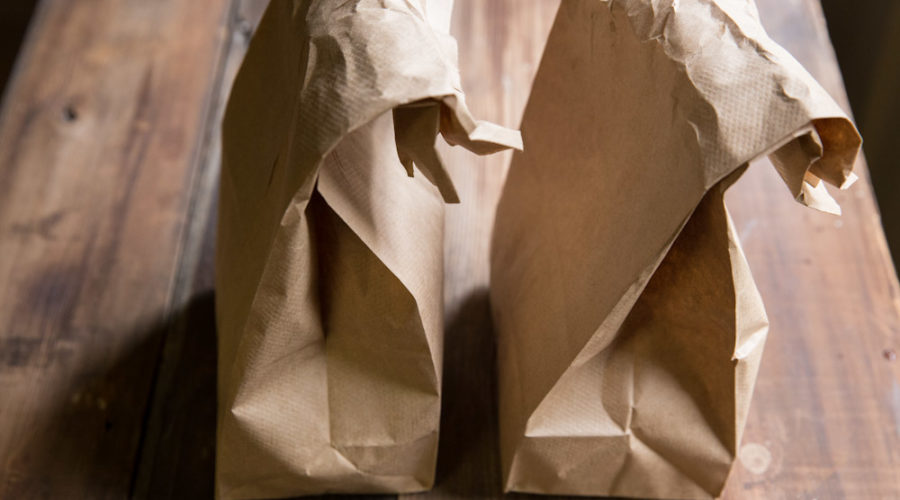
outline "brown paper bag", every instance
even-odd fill
[[[472,119],[460,93],[455,44],[447,33],[450,5],[448,1],[359,0],[275,1],[266,11],[235,82],[223,126],[223,157],[216,269],[216,300],[219,346],[216,488],[218,498],[269,498],[328,492],[402,492],[428,489],[433,481],[439,423],[442,347],[443,203],[457,201],[453,186],[434,149],[437,134],[480,154],[522,145],[518,133]]]
[[[798,63],[763,32],[753,3],[718,0],[570,0],[562,3],[547,43],[522,124],[525,152],[515,154],[497,213],[492,249],[491,300],[498,340],[501,455],[505,489],[532,493],[687,498],[716,497],[722,490],[738,448],[769,323],[723,201],[723,193],[753,159],[767,153],[799,202],[827,211],[838,211],[820,180],[845,188],[854,180],[851,168],[861,142],[857,131],[835,103]]]

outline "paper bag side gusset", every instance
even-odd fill
[[[676,2],[563,2],[549,38],[521,127],[527,151],[515,154],[497,213],[492,250],[491,301],[498,337],[501,455],[506,489],[543,493],[686,497],[717,495],[730,468],[741,433],[766,328],[765,314],[721,200],[721,192],[750,160],[768,152],[797,200],[825,210],[835,207],[818,179],[846,187],[860,140],[851,123],[812,78],[762,31],[754,10],[730,11],[734,4],[699,0]],[[703,259],[681,250],[678,266],[687,277],[676,287],[661,269],[670,269],[676,247],[701,253]],[[676,315],[666,302],[690,304],[689,314]]]
[[[271,2],[255,34],[233,88],[223,127],[223,168],[216,266],[219,343],[219,402],[216,479],[218,498],[269,498],[328,492],[395,492],[427,489],[433,480],[439,413],[440,364],[442,353],[442,289],[443,205],[439,192],[452,201],[452,186],[433,150],[437,133],[480,153],[522,144],[517,133],[471,119],[459,89],[454,42],[442,28],[428,25],[450,8],[429,0],[427,13],[406,2]],[[409,178],[414,164],[424,174]]]

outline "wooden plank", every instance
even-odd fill
[[[221,149],[221,122],[231,85],[268,0],[233,0],[227,26],[227,40],[221,77],[210,88],[213,108],[205,125],[207,134],[201,148],[201,159],[198,167],[199,179],[193,190],[193,207],[178,271],[175,303],[181,304],[166,338],[150,412],[133,494],[134,498],[212,498],[215,451],[216,401],[216,346],[213,283],[216,209]]]
[[[853,188],[836,196],[845,213],[840,219],[797,206],[789,199],[767,160],[754,165],[733,188],[727,200],[770,317],[771,328],[739,460],[726,491],[729,498],[900,498],[900,364],[890,359],[892,350],[900,348],[899,290],[863,158],[856,166],[862,178]],[[762,19],[771,35],[794,55],[849,112],[841,78],[818,0],[763,0],[758,2]]]
[[[218,118],[225,93],[243,49],[238,33],[249,31],[264,0],[236,0],[244,21],[229,16],[229,2],[137,2],[44,0],[0,121],[0,274],[0,296],[0,497],[119,497],[127,495],[134,475],[136,496],[143,498],[201,498],[211,496],[215,369],[211,285]],[[898,364],[882,354],[899,346],[898,289],[867,180],[839,197],[847,215],[838,220],[795,206],[765,161],[758,164],[733,188],[729,201],[773,324],[742,452],[725,496],[731,498],[900,497],[898,445],[900,402]],[[423,497],[499,497],[492,335],[486,294],[488,237],[508,155],[473,160],[464,151],[443,150],[464,202],[448,210],[446,260],[447,339],[441,445],[436,489]],[[469,105],[479,117],[516,127],[558,2],[537,2],[524,10],[516,0],[457,0],[454,25]],[[843,91],[816,0],[764,1],[759,9],[771,33],[840,99]],[[161,343],[165,342],[152,409],[146,408]],[[139,466],[135,471],[143,418],[148,420]]]
[[[0,498],[121,498],[129,495],[149,395],[164,333],[168,327],[175,277],[200,144],[209,107],[209,90],[217,78],[228,2],[224,0],[202,2],[101,0],[44,0],[39,7],[0,118],[0,284],[0,429]]]

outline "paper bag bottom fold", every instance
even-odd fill
[[[618,496],[691,498],[716,496],[721,491],[736,453],[768,327],[766,316],[723,201],[724,182],[709,191],[682,229],[616,333],[613,342],[588,359],[574,362],[531,415],[516,414],[519,395],[514,333],[501,337],[499,346],[500,370],[501,421],[523,423],[525,427],[501,426],[505,490],[569,495],[602,494]]]
[[[441,272],[424,272],[442,257],[443,204],[435,187],[421,176],[408,178],[397,157],[390,112],[384,114],[347,136],[325,160],[309,196],[299,192],[286,209],[240,335],[219,336],[224,352],[235,352],[233,364],[220,366],[224,387],[218,437],[217,483],[219,498],[269,498],[326,493],[414,492],[429,489],[433,483],[440,411],[441,297]],[[400,231],[411,238],[385,238]]]

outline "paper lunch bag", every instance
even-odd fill
[[[456,201],[456,193],[433,147],[438,134],[479,154],[522,145],[519,133],[471,118],[459,87],[455,42],[447,33],[450,8],[448,1],[357,0],[273,1],[269,6],[253,38],[231,94],[223,125],[223,155],[216,257],[216,308],[219,344],[216,491],[218,498],[270,498],[329,492],[403,492],[429,489],[433,480],[438,439],[442,349],[443,203]]]
[[[737,452],[768,327],[766,315],[723,200],[724,192],[755,157],[768,154],[793,195],[801,203],[826,211],[838,211],[822,182],[845,188],[855,179],[851,171],[861,138],[843,112],[795,60],[764,33],[752,2],[719,0],[641,1],[565,0],[556,17],[522,122],[524,152],[515,153],[497,212],[491,255],[491,303],[498,339],[500,451],[505,490],[550,494],[685,498],[715,497],[721,492]]]

